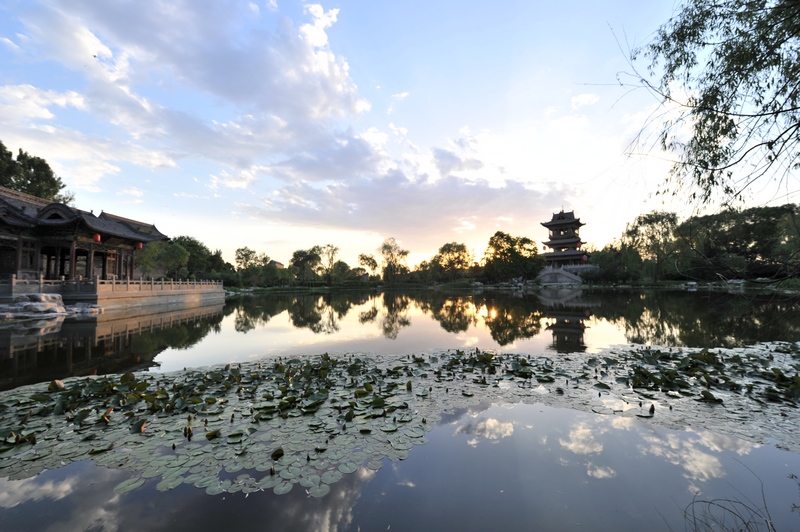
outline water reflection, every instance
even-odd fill
[[[321,499],[310,498],[298,484],[288,495],[277,496],[270,492],[208,496],[204,491],[185,484],[164,494],[156,492],[157,477],[133,492],[115,496],[112,488],[126,477],[124,471],[108,470],[86,461],[24,480],[0,480],[0,522],[4,530],[87,530],[153,530],[244,529],[349,531],[362,530],[509,530],[521,529],[560,530],[577,526],[590,530],[683,529],[693,524],[684,522],[683,510],[697,500],[741,501],[761,513],[768,512],[776,529],[795,529],[799,518],[791,509],[798,501],[797,484],[788,475],[800,471],[800,455],[700,430],[684,432],[672,431],[632,418],[595,415],[537,405],[516,404],[471,407],[443,417],[439,425],[427,435],[428,444],[413,447],[406,461],[386,462],[379,471],[361,469],[331,486],[331,492]]]
[[[92,375],[139,370],[156,366],[155,357],[169,347],[181,350],[190,349],[213,331],[218,331],[223,315],[223,304],[185,309],[176,306],[158,313],[111,313],[79,319],[66,320],[62,317],[45,320],[30,320],[16,323],[9,327],[0,328],[0,389],[8,389],[23,385],[76,375]]]
[[[184,367],[251,360],[266,356],[329,352],[408,353],[441,349],[476,347],[522,353],[595,353],[612,345],[627,344],[704,347],[733,347],[759,342],[800,340],[800,298],[770,294],[669,291],[546,290],[537,293],[483,292],[452,294],[436,291],[405,293],[347,292],[237,297],[214,309],[186,319],[194,324],[151,316],[130,317],[112,324],[118,318],[102,315],[94,321],[50,320],[0,328],[0,387],[7,388],[41,380],[94,373],[119,372],[148,368],[167,371]]]

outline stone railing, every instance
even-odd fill
[[[101,279],[97,277],[90,279],[85,279],[81,277],[74,279],[45,280],[42,276],[35,280],[25,279],[17,279],[16,275],[11,275],[10,279],[0,280],[0,295],[12,296],[18,294],[41,293],[76,294],[98,294],[116,292],[155,292],[178,291],[215,291],[224,289],[222,281],[161,280]]]

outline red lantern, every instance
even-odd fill
[[[135,247],[135,249],[140,250],[143,248],[143,244],[142,242],[138,242]]]
[[[92,238],[93,241],[97,243],[101,242],[101,235],[97,233],[95,233]]]
[[[582,258],[583,262],[587,262],[588,261],[588,257],[589,256],[585,255],[584,254]]]
[[[547,246],[545,245],[543,245],[543,250],[546,250],[547,248]]]

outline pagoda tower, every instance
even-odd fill
[[[566,212],[562,211],[554,214],[549,222],[540,223],[549,230],[549,240],[543,243],[546,251],[543,255],[545,259],[547,267],[558,268],[565,266],[573,266],[586,264],[590,255],[579,248],[587,243],[581,241],[579,233],[580,227],[584,225],[579,218],[575,218],[574,211]]]

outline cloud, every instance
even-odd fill
[[[318,146],[314,151],[304,151],[282,161],[265,167],[264,171],[277,178],[288,181],[300,180],[307,181],[319,181],[332,180],[343,182],[374,172],[386,156],[380,152],[379,146],[386,141],[385,135],[375,130],[366,132],[365,138],[342,136],[331,138],[331,142],[326,146]]]
[[[598,102],[600,99],[599,95],[595,94],[588,93],[584,93],[575,96],[571,98],[571,105],[573,110],[577,110],[581,107],[592,105]]]
[[[440,148],[432,148],[434,162],[441,176],[449,176],[454,172],[458,172],[474,170],[478,170],[484,167],[483,163],[476,159],[458,156],[455,152]]]
[[[218,177],[217,175],[211,175],[211,184],[208,186],[213,190],[217,190],[220,186],[232,189],[245,189],[257,179],[254,172],[250,170],[241,170],[235,173],[231,173],[223,170]]]
[[[599,454],[603,449],[603,445],[595,440],[596,431],[585,423],[579,423],[570,431],[569,440],[559,439],[559,442],[562,446],[576,454],[582,455]]]
[[[451,176],[432,181],[423,176],[409,177],[397,168],[378,176],[370,176],[324,185],[298,181],[290,183],[261,198],[261,202],[241,206],[249,215],[269,221],[286,223],[308,227],[327,227],[392,235],[400,240],[407,238],[420,246],[438,248],[442,242],[452,240],[452,231],[472,222],[476,217],[481,220],[481,230],[493,232],[500,229],[525,232],[551,216],[550,206],[561,202],[567,189],[560,185],[547,188],[546,192],[539,191],[520,181],[509,180],[500,186],[493,186],[483,180],[468,181]],[[515,219],[514,229],[498,221],[498,216]]]
[[[49,61],[82,80],[79,90],[54,92],[20,85],[0,87],[0,99],[13,99],[24,105],[9,105],[2,121],[13,122],[19,141],[27,146],[31,136],[71,136],[67,125],[31,132],[30,121],[58,119],[56,108],[70,106],[82,110],[86,116],[115,129],[96,132],[80,129],[84,142],[105,144],[104,155],[92,159],[111,162],[124,160],[148,167],[173,166],[185,158],[201,158],[221,166],[211,184],[249,182],[230,178],[276,155],[309,166],[305,155],[319,145],[329,146],[342,135],[333,129],[338,119],[357,116],[369,110],[369,102],[359,96],[345,59],[332,53],[326,32],[335,22],[339,12],[314,4],[305,6],[306,22],[297,25],[286,17],[278,17],[275,27],[269,27],[256,15],[261,9],[254,3],[200,5],[189,0],[150,4],[146,10],[130,3],[98,3],[87,0],[51,0],[19,14],[26,32],[19,40],[23,52],[38,61]],[[94,188],[103,175],[93,179],[76,178],[79,187]],[[63,158],[65,153],[48,150],[41,155]],[[175,104],[174,94],[180,94],[188,105]],[[145,157],[130,159],[131,152],[143,153]],[[270,12],[278,8],[275,2],[266,3]]]
[[[9,39],[5,37],[0,37],[0,43],[2,43],[8,47],[10,49],[15,52],[19,52],[21,50],[19,46]]]
[[[406,91],[401,93],[393,94],[391,97],[396,100],[400,101],[405,99],[409,96],[409,92]]]
[[[135,187],[130,187],[130,188],[119,190],[118,194],[128,195],[136,197],[140,197],[144,196],[144,192],[141,190]]]
[[[470,420],[457,428],[455,433],[460,434],[475,435],[490,440],[497,440],[512,436],[514,431],[514,425],[510,422],[505,422],[492,418],[480,419],[474,422]],[[476,446],[479,440],[473,438],[467,443],[472,446]]]

